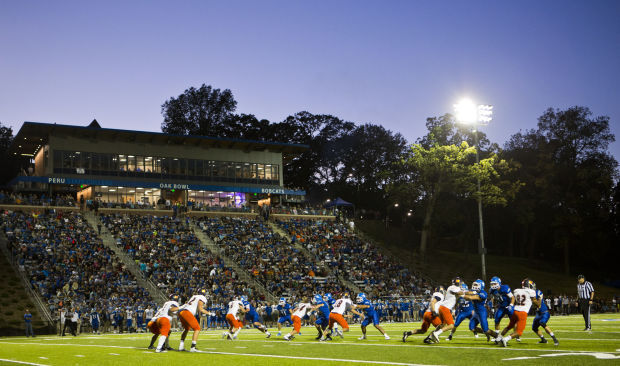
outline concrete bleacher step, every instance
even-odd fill
[[[145,277],[134,260],[130,258],[128,254],[121,248],[117,246],[114,237],[92,212],[86,212],[83,216],[92,227],[96,229],[98,224],[101,224],[101,234],[99,235],[104,245],[111,249],[117,256],[129,271],[136,279],[139,286],[147,289],[153,301],[160,303],[167,301],[167,296],[149,279]]]
[[[225,256],[220,246],[213,242],[209,236],[205,234],[203,230],[193,221],[191,221],[191,226],[195,236],[199,239],[202,245],[212,252],[218,255],[223,261],[225,265],[232,268],[240,277],[244,282],[251,284],[269,301],[273,303],[277,303],[277,297],[265,288],[261,283],[257,281],[244,269],[231,259]]]
[[[298,243],[292,243],[292,241],[288,234],[281,228],[273,222],[269,221],[267,223],[273,231],[286,239],[290,243],[310,258],[314,258],[316,256],[307,250],[304,246]],[[343,277],[334,275],[329,266],[325,266],[330,276],[337,278],[341,285],[357,293],[362,292],[359,286]]]

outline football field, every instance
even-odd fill
[[[532,318],[528,318],[528,325],[521,342],[511,341],[506,349],[487,342],[485,337],[474,338],[468,330],[465,321],[455,334],[455,340],[446,341],[443,334],[440,343],[429,345],[421,343],[425,336],[416,335],[409,338],[405,344],[401,341],[403,330],[419,328],[420,322],[383,324],[392,340],[385,340],[372,326],[368,328],[368,340],[356,340],[362,334],[357,324],[351,326],[351,332],[345,334],[344,339],[337,337],[332,342],[318,342],[314,340],[316,329],[307,327],[302,329],[302,335],[289,342],[273,334],[271,339],[265,339],[263,334],[254,329],[243,329],[236,341],[223,340],[221,336],[222,330],[202,332],[198,343],[199,353],[171,351],[157,354],[147,349],[151,334],[111,334],[101,335],[83,334],[77,337],[40,336],[35,338],[15,337],[0,337],[0,365],[180,365],[197,364],[220,365],[331,365],[349,364],[362,365],[529,365],[535,364],[574,365],[620,365],[620,314],[602,314],[593,316],[593,332],[583,332],[583,320],[580,316],[552,317],[549,323],[561,343],[556,348],[547,335],[549,343],[541,345],[530,327]],[[170,344],[174,349],[178,347],[180,332],[173,332]],[[190,334],[185,346],[190,347]],[[508,324],[505,318],[502,325]]]

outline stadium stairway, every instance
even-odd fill
[[[145,277],[134,260],[133,260],[120,248],[116,244],[116,242],[113,236],[108,230],[105,225],[102,224],[91,210],[83,215],[90,225],[95,229],[99,223],[101,226],[101,234],[99,235],[102,240],[103,244],[112,250],[136,279],[138,285],[148,290],[151,297],[156,303],[162,303],[168,300],[166,295],[149,279]]]
[[[191,224],[195,236],[200,240],[201,244],[207,248],[210,251],[218,255],[223,261],[225,265],[232,268],[240,277],[244,281],[253,285],[259,292],[265,296],[265,298],[273,303],[277,303],[277,297],[266,289],[262,284],[251,277],[249,273],[235,262],[226,256],[224,254],[220,247],[212,241],[196,223],[192,219]]]
[[[297,248],[310,258],[316,257],[315,255],[307,250],[304,246],[298,243],[293,244],[291,239],[287,233],[277,225],[274,222],[268,221],[268,224],[273,231],[286,239],[286,240]],[[363,291],[354,283],[340,276],[335,276],[329,267],[330,266],[325,266],[330,275],[338,279],[341,285],[357,293],[359,293]]]
[[[36,328],[40,328],[42,324],[47,327],[49,332],[53,333],[55,329],[55,314],[52,314],[45,300],[38,292],[34,290],[25,272],[18,267],[7,247],[7,239],[3,231],[0,231],[0,249],[12,268],[4,268],[4,273],[12,271],[19,277],[24,288],[24,292],[32,301],[38,312],[39,319],[33,319],[33,326]],[[19,324],[20,332],[18,333],[22,334],[22,323],[20,320]]]

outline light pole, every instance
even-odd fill
[[[462,123],[471,125],[474,130],[474,145],[476,152],[476,163],[479,164],[479,151],[478,130],[477,126],[488,124],[492,119],[493,106],[489,105],[477,105],[468,99],[464,99],[454,106],[457,120]],[[479,250],[481,257],[481,269],[482,279],[486,282],[486,260],[485,258],[486,250],[484,242],[484,234],[482,208],[481,187],[480,177],[477,175],[478,207],[479,229]]]

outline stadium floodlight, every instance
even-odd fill
[[[460,102],[454,105],[455,110],[455,114],[457,121],[466,124],[476,124],[478,117],[477,108],[473,101],[467,98],[460,100]]]
[[[493,109],[493,105],[476,105],[471,99],[465,98],[458,103],[454,105],[455,115],[458,122],[465,124],[478,125],[478,124],[487,125],[492,119]]]

